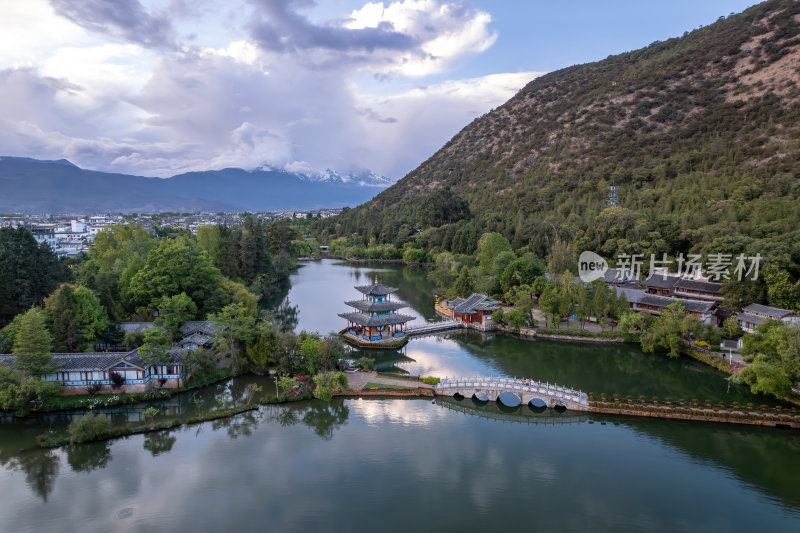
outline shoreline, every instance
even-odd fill
[[[713,407],[708,405],[682,404],[674,406],[670,404],[640,403],[628,401],[613,401],[591,400],[588,409],[571,409],[571,411],[601,415],[612,415],[641,418],[648,418],[747,425],[767,427],[778,429],[800,429],[800,413],[792,413],[756,408],[740,408],[736,406]],[[213,411],[185,419],[176,419],[133,426],[112,428],[106,433],[96,438],[79,443],[98,442],[129,436],[193,425],[231,417],[248,412],[258,410],[263,406],[287,404],[315,399],[312,395],[305,395],[292,398],[280,399],[266,399],[217,411]],[[382,399],[433,398],[437,396],[448,398],[446,394],[437,394],[433,388],[409,387],[408,388],[354,389],[335,392],[333,397],[345,399],[368,398]],[[71,445],[69,436],[63,434],[55,436],[38,438],[38,448],[52,449]]]

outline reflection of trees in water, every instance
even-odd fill
[[[301,423],[310,428],[320,437],[325,440],[330,440],[335,430],[343,425],[349,417],[349,409],[342,400],[334,400],[328,403],[317,401],[311,402],[302,407],[290,406],[280,406],[268,412],[268,419],[285,427]]]
[[[42,498],[46,503],[48,496],[52,491],[55,480],[59,472],[60,466],[60,458],[51,450],[44,451],[36,450],[34,451],[24,452],[16,458],[16,462],[15,467],[24,472],[26,481],[34,492]]]
[[[303,424],[313,429],[316,434],[325,440],[331,440],[334,430],[343,425],[346,421],[349,415],[349,409],[342,401],[325,403],[319,402],[313,402],[305,412],[302,419]]]
[[[292,305],[288,298],[284,298],[279,305],[270,308],[270,310],[264,312],[268,321],[272,322],[276,326],[283,331],[293,331],[297,327],[298,321],[298,306]]]
[[[233,439],[243,436],[250,436],[261,419],[261,414],[258,410],[250,411],[231,417],[215,420],[212,423],[212,429],[216,431],[220,429],[225,428],[228,436]]]
[[[76,472],[91,472],[99,468],[104,468],[112,458],[111,449],[111,441],[100,442],[72,445],[67,448],[67,460],[72,470]]]
[[[172,448],[176,440],[172,430],[171,430],[146,433],[144,439],[143,448],[151,453],[153,457],[155,457],[163,453],[169,452]]]

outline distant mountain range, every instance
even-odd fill
[[[29,213],[157,212],[162,211],[260,211],[308,210],[359,205],[391,184],[391,180],[370,172],[341,175],[330,169],[320,174],[295,173],[264,166],[250,171],[238,168],[186,173],[167,178],[156,178],[94,171],[83,169],[66,160],[40,160],[22,157],[0,156],[0,212]]]

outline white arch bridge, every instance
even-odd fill
[[[452,396],[458,394],[466,398],[474,397],[480,400],[489,401],[496,401],[502,393],[511,393],[516,395],[523,405],[539,399],[549,407],[563,406],[573,410],[589,410],[589,402],[588,395],[584,392],[552,384],[526,379],[499,377],[468,377],[466,378],[443,378],[434,388],[435,395]]]

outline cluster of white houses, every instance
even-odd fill
[[[668,306],[679,301],[686,312],[699,318],[703,323],[721,326],[724,320],[734,314],[721,306],[723,300],[722,285],[711,281],[681,277],[673,275],[655,274],[645,280],[643,286],[634,278],[629,270],[609,269],[602,280],[616,289],[619,298],[623,293],[631,309],[660,316]],[[781,321],[787,323],[800,323],[800,317],[794,311],[755,304],[750,304],[734,315],[745,332],[754,333],[757,326],[771,320]]]
[[[184,362],[186,353],[200,347],[211,348],[216,328],[212,323],[205,321],[190,321],[181,327],[182,339],[172,348],[167,351],[169,361],[156,365],[148,365],[141,359],[138,349],[126,352],[60,353],[53,354],[53,362],[57,371],[42,378],[48,381],[60,383],[64,386],[63,395],[74,394],[132,392],[144,392],[153,388],[180,388],[184,383],[186,369]],[[146,330],[155,326],[150,322],[126,322],[118,325],[127,333]],[[14,355],[0,355],[0,365],[14,367]]]

